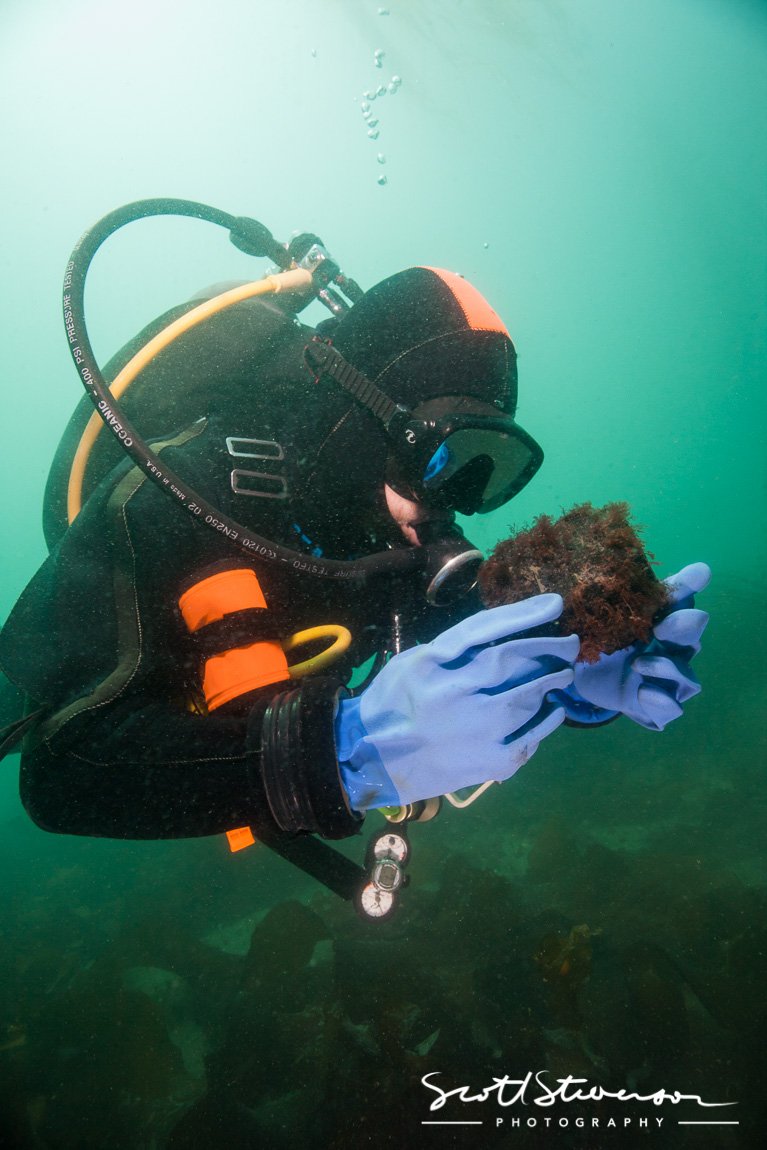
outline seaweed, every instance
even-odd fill
[[[556,520],[545,514],[538,517],[532,526],[499,543],[479,571],[479,590],[484,605],[490,607],[513,602],[544,592],[558,592],[565,601],[558,629],[563,633],[576,633],[581,637],[580,662],[595,663],[603,652],[609,654],[650,638],[652,624],[659,611],[668,604],[668,590],[653,572],[654,556],[645,550],[636,527],[629,521],[629,508],[626,502],[614,502],[597,509],[589,503],[576,505]]]

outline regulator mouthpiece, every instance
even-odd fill
[[[484,560],[484,554],[467,540],[460,529],[454,525],[438,527],[427,522],[416,528],[419,541],[427,550],[425,572],[427,581],[426,598],[429,604],[435,606],[446,606],[467,594],[476,585],[479,567]]]

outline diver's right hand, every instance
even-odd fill
[[[542,594],[517,603],[477,612],[426,644],[396,654],[359,697],[341,699],[335,725],[336,743],[342,781],[354,810],[410,803],[492,780],[506,780],[533,755],[541,740],[559,726],[565,717],[562,706],[547,699],[548,692],[568,686],[573,680],[573,664],[581,645],[578,637],[514,637],[556,620],[564,606],[559,594]]]

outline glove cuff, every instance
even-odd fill
[[[377,807],[401,805],[401,799],[361,718],[362,696],[340,699],[335,725],[336,746],[342,782],[352,807],[359,812]]]
[[[260,740],[260,779],[273,819],[280,829],[290,834],[306,832],[333,839],[346,837],[359,831],[362,819],[351,808],[341,781],[334,742],[334,717],[341,685],[335,679],[309,679],[300,686],[276,695],[265,710],[254,714],[247,740],[255,750]]]

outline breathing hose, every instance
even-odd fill
[[[166,327],[138,351],[112,381],[110,388],[113,410],[115,401],[119,399],[142,370],[165,348],[181,335],[218,312],[243,300],[263,295],[312,287],[311,272],[297,268],[234,288],[208,300],[184,314]],[[93,447],[104,424],[99,412],[94,412],[83,431],[71,465],[67,494],[67,513],[68,523],[72,522],[82,510],[82,494],[85,472]]]
[[[200,219],[226,228],[234,245],[248,254],[269,257],[283,267],[290,265],[290,257],[263,225],[248,217],[237,217],[197,202],[178,199],[148,199],[126,205],[108,214],[84,233],[73,250],[64,276],[63,311],[70,352],[82,383],[98,414],[125,451],[146,476],[189,514],[248,555],[272,562],[288,564],[298,574],[364,582],[370,577],[386,573],[403,573],[425,568],[428,559],[427,548],[396,549],[349,561],[318,559],[289,549],[256,534],[212,505],[171,469],[142,439],[122,412],[97,364],[87,331],[84,315],[84,291],[88,270],[99,247],[115,232],[127,224],[143,218],[170,215]]]

